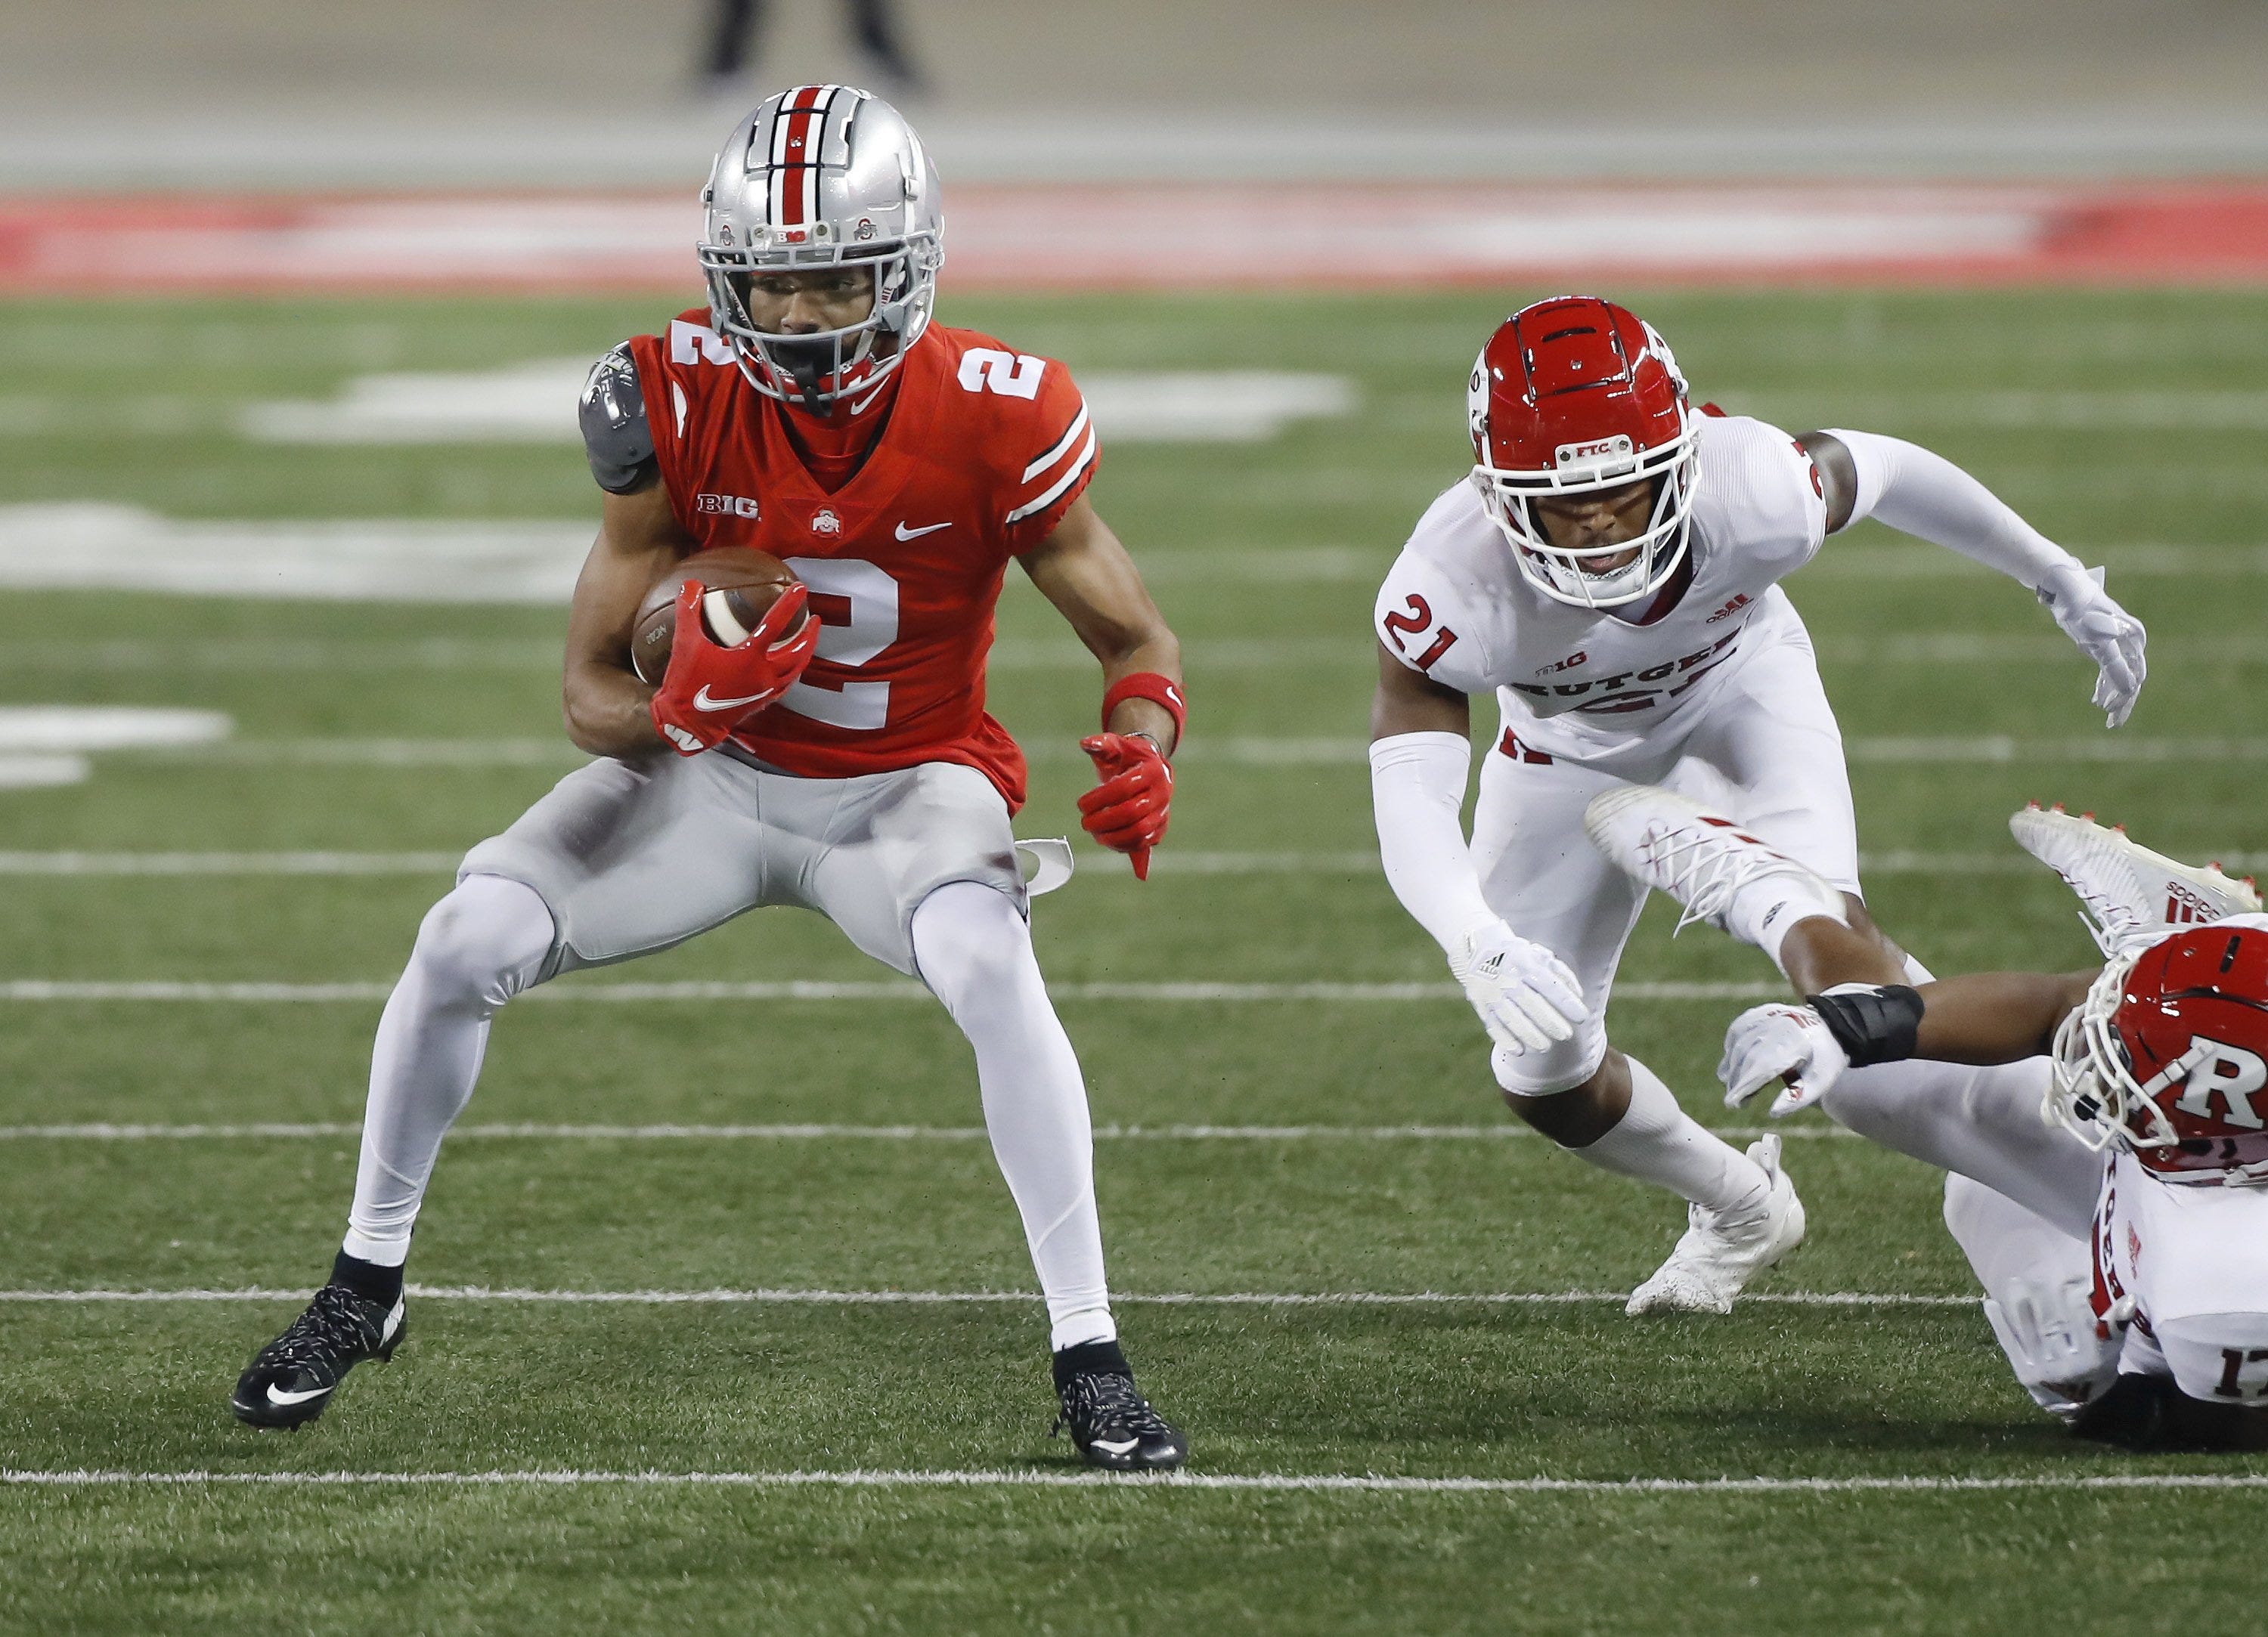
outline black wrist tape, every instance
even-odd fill
[[[1839,992],[1808,996],[1805,1002],[1819,1015],[1854,1067],[1903,1061],[1914,1055],[1924,1005],[1916,987],[1896,985],[1864,987],[1844,986]]]

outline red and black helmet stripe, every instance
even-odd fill
[[[814,84],[796,88],[784,96],[773,121],[766,162],[769,167],[769,211],[770,224],[777,228],[805,227],[821,216],[819,188],[825,133],[843,86]]]

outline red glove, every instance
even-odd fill
[[[709,636],[699,607],[705,588],[690,578],[678,589],[672,651],[664,679],[649,705],[657,730],[681,755],[689,756],[714,747],[749,716],[764,708],[795,681],[811,660],[821,629],[820,620],[807,611],[807,590],[799,583],[779,596],[745,641],[727,648]]]
[[[1151,848],[1166,834],[1174,780],[1171,767],[1148,737],[1107,732],[1081,740],[1081,747],[1094,761],[1101,783],[1079,799],[1083,827],[1105,846],[1130,855],[1137,879],[1145,880]]]

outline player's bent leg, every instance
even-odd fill
[[[231,1404],[238,1418],[257,1427],[294,1427],[320,1415],[348,1372],[361,1361],[389,1359],[407,1329],[401,1276],[412,1228],[443,1137],[472,1093],[495,1009],[536,980],[554,944],[553,916],[533,888],[502,877],[472,875],[438,902],[423,921],[409,961],[382,1015],[375,1042],[355,1199],[346,1237],[329,1281],[291,1326],[258,1353],[239,1379]]]
[[[495,1010],[536,981],[555,943],[555,921],[542,897],[524,883],[496,876],[473,875],[435,905],[423,921],[409,961],[386,1006],[376,1033],[356,1192],[343,1249],[360,1260],[397,1269],[405,1262],[412,1228],[443,1137],[470,1097],[482,1064]]]
[[[1135,1387],[1109,1309],[1094,1184],[1091,1119],[1078,1057],[1051,1005],[1020,906],[990,884],[958,880],[931,891],[913,912],[909,929],[916,968],[968,1039],[976,1056],[984,1117],[998,1163],[1017,1205],[1048,1308],[1061,1420],[1085,1459],[1119,1471],[1178,1467],[1187,1457],[1187,1439],[1154,1413]]]
[[[1626,1308],[1632,1315],[1658,1310],[1727,1311],[1749,1281],[1800,1243],[1805,1229],[1804,1210],[1780,1164],[1778,1139],[1764,1138],[1743,1155],[1688,1116],[1664,1083],[1646,1064],[1608,1047],[1594,1074],[1577,1085],[1555,1092],[1523,1074],[1524,1061],[1498,1052],[1491,1064],[1514,1112],[1570,1151],[1603,1170],[1669,1188],[1689,1200],[1689,1229],[1663,1266],[1634,1292]]]
[[[1949,1172],[1966,1177],[2021,1206],[2070,1237],[2083,1239],[2089,1230],[2102,1182],[2102,1159],[2062,1127],[2047,1124],[2040,1116],[2051,1072],[2047,1059],[2036,1058],[2007,1065],[1968,1066],[1915,1059],[1845,1070],[1820,1102],[1828,1116],[1861,1136]]]
[[[1608,790],[1588,804],[1584,828],[1601,854],[1639,883],[1675,898],[1683,908],[1678,927],[1705,921],[1760,950],[1787,973],[1783,947],[1798,927],[1806,927],[1806,938],[1830,945],[1838,934],[1859,936],[1851,928],[1845,893],[1815,870],[1771,847],[1730,818],[1689,797],[1661,787],[1631,784]]]
[[[2120,1342],[2100,1336],[2092,1306],[2093,1272],[2089,1244],[2003,1194],[1968,1177],[1948,1174],[1942,1209],[1946,1226],[1970,1261],[1985,1293],[1982,1309],[2018,1380],[2040,1406],[2068,1422],[2110,1389],[2117,1374]]]

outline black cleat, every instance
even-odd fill
[[[363,1360],[388,1361],[406,1332],[405,1303],[398,1298],[391,1308],[335,1282],[319,1288],[308,1307],[280,1336],[260,1350],[239,1378],[232,1398],[232,1409],[239,1420],[256,1427],[289,1429],[318,1417],[349,1370]]]
[[[1186,1436],[1156,1413],[1137,1386],[1115,1343],[1104,1342],[1071,1348],[1057,1354],[1055,1371],[1060,1409],[1050,1435],[1068,1430],[1073,1444],[1088,1464],[1117,1472],[1169,1471],[1182,1466],[1188,1456]]]

